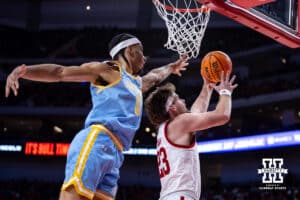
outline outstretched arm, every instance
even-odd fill
[[[180,115],[173,120],[170,124],[170,128],[175,131],[179,133],[178,136],[179,138],[182,133],[189,133],[210,128],[213,127],[222,125],[226,123],[230,119],[231,111],[231,94],[233,90],[237,87],[237,84],[234,84],[235,76],[229,80],[229,74],[223,79],[222,77],[221,82],[218,86],[214,85],[213,87],[220,95],[219,100],[216,107],[213,111],[201,113],[185,113]]]
[[[191,108],[191,112],[194,113],[200,113],[207,112],[207,111],[211,97],[213,90],[212,84],[208,83],[208,81],[204,79],[203,78],[204,83],[203,84],[202,89],[199,95],[193,104]]]
[[[51,64],[42,64],[27,66],[23,64],[23,65],[17,67],[9,74],[7,78],[5,92],[5,96],[8,97],[11,89],[13,91],[15,96],[18,94],[19,84],[19,79],[21,78],[29,80],[44,82],[62,82],[60,81],[69,82],[84,82],[82,81],[94,82],[99,76],[106,77],[110,68],[106,64],[97,62],[92,62],[90,63],[86,63],[79,66],[74,66],[66,67],[61,65]]]
[[[175,74],[179,76],[181,76],[181,71],[185,71],[188,64],[187,62],[187,58],[186,57],[182,57],[176,61],[165,66],[160,67],[152,70],[142,77],[142,91],[143,93],[148,91],[153,86],[158,84],[164,80],[171,74]]]

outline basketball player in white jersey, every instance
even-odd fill
[[[145,102],[146,111],[151,122],[159,127],[157,139],[157,157],[161,187],[160,200],[199,200],[201,191],[200,161],[195,138],[195,131],[202,130],[217,126],[223,125],[229,121],[231,113],[231,94],[238,84],[234,84],[235,76],[230,79],[228,73],[225,77],[223,74],[219,85],[211,84],[204,80],[204,85],[199,95],[193,104],[189,112],[186,107],[185,101],[176,94],[174,85],[169,83],[163,86],[159,87],[149,95]],[[212,111],[207,111],[213,89],[215,89],[220,95],[216,108]]]

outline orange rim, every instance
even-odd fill
[[[176,8],[169,5],[165,5],[163,4],[158,0],[153,0],[153,3],[159,5],[157,6],[164,7],[166,10],[171,11],[175,11],[183,13],[186,12],[194,13],[197,12],[208,12],[209,10],[209,8],[207,6],[203,5],[202,4],[201,8],[191,8],[193,9],[185,8]]]

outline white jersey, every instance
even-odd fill
[[[200,164],[196,141],[192,145],[186,146],[181,145],[177,145],[173,143],[168,139],[167,135],[167,131],[168,121],[159,126],[159,129],[157,139],[157,156],[159,172],[161,186],[160,199],[169,199],[170,196],[174,196],[176,193],[183,194],[191,199],[200,200],[201,187]]]

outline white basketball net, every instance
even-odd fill
[[[189,58],[195,58],[198,56],[203,36],[207,26],[210,16],[210,12],[208,8],[199,4],[196,0],[152,0],[161,18],[164,20],[168,30],[168,40],[165,46],[168,49],[175,51],[177,51],[180,56],[185,55]]]

